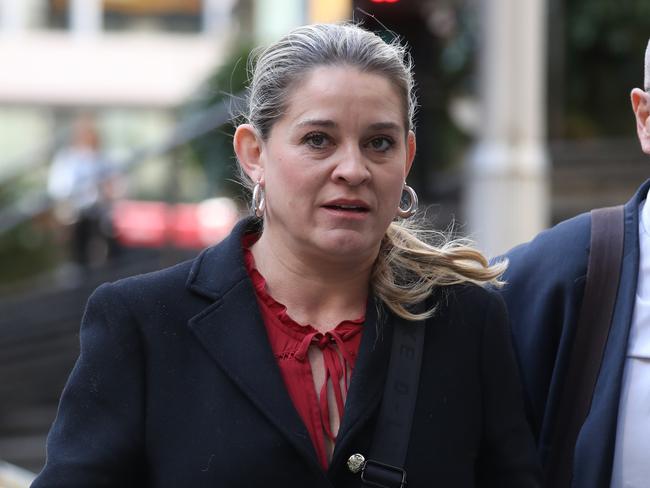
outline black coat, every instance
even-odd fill
[[[203,252],[197,259],[165,270],[101,286],[90,298],[81,328],[81,353],[64,391],[56,420],[48,437],[46,466],[32,487],[193,487],[359,487],[359,477],[349,472],[345,463],[351,453],[368,453],[383,389],[392,335],[390,320],[377,326],[375,306],[370,304],[333,458],[327,473],[320,468],[306,428],[292,405],[268,342],[250,279],[244,267],[241,238],[250,222],[244,220],[224,242]],[[507,328],[504,304],[497,295],[475,286],[455,286],[440,295],[439,313],[427,323],[423,366],[406,467],[409,488],[536,487],[538,468],[533,441],[524,417],[521,393]]]
[[[502,290],[510,315],[516,351],[520,364],[527,397],[527,409],[538,443],[542,463],[547,461],[560,393],[563,387],[585,287],[590,244],[591,226],[590,214],[586,213],[563,222],[539,235],[531,242],[518,246],[505,255],[510,259],[510,265],[505,275],[508,285]],[[624,245],[619,286],[610,330],[589,413],[578,435],[574,454],[572,487],[577,488],[609,488],[611,477],[620,396],[628,339],[633,312],[639,265],[639,207],[646,198],[650,184],[648,179],[624,208]]]

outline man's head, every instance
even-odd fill
[[[644,68],[644,89],[634,88],[631,93],[632,106],[636,119],[637,133],[642,149],[646,154],[650,155],[650,40],[646,49]]]

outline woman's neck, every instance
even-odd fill
[[[370,278],[374,259],[359,260],[352,262],[341,262],[320,259],[316,256],[304,255],[294,252],[281,243],[271,242],[263,234],[251,248],[257,269],[265,279],[268,292],[273,298],[287,307],[287,313],[298,323],[311,325],[323,333],[333,329],[343,320],[357,319],[365,314]]]

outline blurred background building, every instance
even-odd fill
[[[230,119],[241,105],[250,47],[272,41],[291,28],[305,23],[354,19],[388,39],[399,36],[411,45],[421,107],[418,114],[418,155],[408,182],[417,190],[433,225],[445,228],[455,219],[458,232],[474,237],[489,254],[499,253],[551,224],[590,208],[624,202],[649,173],[650,166],[637,146],[629,99],[630,88],[642,85],[644,50],[649,36],[650,3],[601,0],[253,0],[0,0],[0,459],[37,472],[44,461],[44,437],[55,414],[57,398],[78,351],[78,324],[85,299],[100,282],[172,264],[221,239],[245,208],[234,174]],[[30,473],[0,464],[0,487],[4,476],[25,479]]]

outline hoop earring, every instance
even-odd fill
[[[253,189],[252,196],[251,207],[255,216],[262,218],[264,214],[265,208],[265,197],[264,190],[261,185],[259,181],[255,185]]]
[[[397,216],[404,219],[408,218],[414,215],[418,208],[418,198],[416,193],[412,187],[408,186],[405,181],[403,188],[403,192],[407,193],[409,200],[408,207],[402,208],[399,204],[397,211]],[[401,205],[401,199],[400,202]]]

